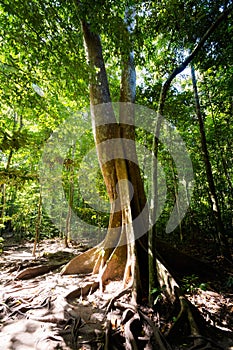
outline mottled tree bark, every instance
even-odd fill
[[[91,249],[91,256],[95,255],[95,259],[90,258],[89,252],[85,252],[82,256],[76,258],[68,264],[63,273],[69,273],[80,272],[80,268],[86,272],[99,273],[103,285],[108,279],[122,278],[125,285],[132,283],[132,297],[135,302],[139,301],[148,294],[147,285],[148,272],[147,263],[147,242],[146,237],[136,240],[140,227],[145,227],[148,223],[144,215],[141,221],[137,220],[137,228],[134,224],[134,219],[139,217],[142,210],[146,205],[146,199],[137,159],[135,143],[134,116],[133,104],[135,96],[136,77],[132,51],[122,57],[121,100],[119,108],[119,124],[117,121],[112,106],[107,76],[102,51],[101,41],[99,35],[91,31],[89,24],[82,20],[83,37],[91,73],[90,78],[90,99],[93,130],[98,158],[111,206],[109,225],[107,234],[103,242],[98,247]],[[80,266],[81,261],[86,262],[86,269]],[[132,193],[130,183],[133,189]]]

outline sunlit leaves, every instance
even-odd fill
[[[113,101],[119,100],[122,53],[134,49],[137,68],[137,102],[156,109],[162,84],[175,67],[187,56],[223,9],[229,5],[231,1],[188,0],[132,1],[95,1],[83,0],[75,2],[71,1],[40,0],[20,1],[6,1],[0,3],[0,91],[1,111],[0,126],[1,170],[5,171],[9,158],[10,162],[11,179],[5,174],[1,181],[16,185],[16,181],[12,174],[17,174],[19,183],[25,183],[26,174],[36,174],[43,144],[60,124],[76,111],[82,110],[89,105],[88,68],[84,52],[80,19],[86,19],[90,24],[92,30],[100,34],[103,46],[103,50]],[[222,198],[222,207],[227,202],[229,183],[232,179],[232,151],[230,141],[233,135],[231,119],[233,114],[232,99],[233,94],[232,67],[232,16],[222,23],[208,41],[194,62],[201,73],[202,79],[198,82],[201,96],[201,101],[209,150],[219,193]],[[207,217],[209,201],[206,181],[200,149],[200,139],[193,98],[188,76],[180,76],[174,83],[168,95],[165,107],[166,118],[176,125],[182,135],[192,159],[197,179],[192,210],[202,217]],[[76,209],[84,216],[96,220],[97,214],[89,211],[88,203],[82,203],[77,189],[74,196]],[[135,28],[130,38],[126,32],[125,9],[133,5],[135,12]],[[90,146],[91,135],[87,134],[74,155],[75,165],[79,167],[83,156]],[[106,195],[98,173],[96,185],[102,196]],[[165,151],[161,150],[160,158],[166,157]],[[169,173],[171,164],[167,164],[165,171]],[[24,204],[16,197],[19,207]],[[172,176],[168,185],[172,188]],[[90,173],[91,180],[96,176]],[[139,133],[138,138],[146,136]],[[25,191],[30,191],[29,184]],[[67,176],[66,169],[63,176]],[[69,187],[65,179],[64,184]]]

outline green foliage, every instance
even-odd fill
[[[182,288],[184,292],[185,293],[192,294],[196,293],[198,288],[204,291],[206,291],[208,288],[208,283],[200,283],[199,278],[199,277],[194,274],[193,275],[187,276],[185,276],[182,280]]]
[[[4,247],[4,238],[2,237],[0,237],[0,254],[2,254]]]
[[[164,293],[166,289],[166,285],[163,285],[160,289],[160,287],[153,288],[150,292],[150,294],[152,294],[154,298],[154,305],[156,305],[159,300],[162,299],[163,295],[163,293]]]
[[[226,282],[226,287],[228,288],[232,288],[233,286],[233,276],[231,275],[229,276],[228,277],[228,278]]]
[[[88,77],[89,73],[83,46],[80,18],[87,18],[91,23],[92,30],[100,33],[103,45],[103,50],[113,101],[119,100],[119,91],[121,68],[121,55],[134,47],[138,78],[137,95],[136,103],[157,109],[161,86],[167,77],[195,46],[209,27],[230,1],[171,1],[165,0],[157,2],[125,1],[104,1],[99,2],[81,1],[82,7],[75,8],[73,1],[62,2],[46,0],[18,1],[13,2],[5,1],[0,4],[1,41],[0,46],[0,97],[1,105],[0,128],[0,212],[1,216],[0,227],[1,232],[12,231],[16,236],[32,238],[37,224],[39,195],[38,172],[39,162],[45,142],[58,126],[72,114],[86,108],[89,104]],[[233,113],[232,100],[233,93],[232,38],[232,14],[212,35],[194,61],[195,66],[198,70],[198,88],[200,92],[202,113],[204,118],[208,148],[216,186],[224,221],[230,236],[232,227],[233,183],[233,162],[231,141],[233,137],[233,129],[231,121]],[[189,72],[187,71],[176,78],[169,92],[165,107],[165,118],[177,127],[185,143],[192,160],[195,176],[195,186],[190,208],[182,224],[185,238],[189,239],[194,231],[201,235],[212,235],[215,228],[200,142],[200,134],[197,121]],[[80,169],[89,173],[85,180],[93,184],[92,191],[98,194],[102,200],[107,202],[106,191],[100,171],[86,169],[82,159],[95,146],[91,130],[85,131],[79,129],[83,139],[77,142],[75,152],[68,151],[66,160],[71,159],[73,170],[64,162],[62,178],[65,198],[58,198],[58,207],[50,219],[43,210],[40,228],[40,237],[50,237],[61,234],[60,228],[55,228],[52,223],[53,218],[59,218],[63,201],[72,204],[72,208],[81,219],[99,227],[106,227],[108,223],[108,215],[94,210],[89,199],[83,197],[76,175]],[[167,195],[166,205],[158,223],[158,231],[163,235],[170,213],[175,201],[178,182],[175,166],[165,146],[160,145],[158,158],[166,177]],[[135,9],[135,30],[131,39],[126,33],[126,25],[123,21],[126,7],[132,5]],[[136,132],[136,141],[151,150],[153,135],[138,128]],[[151,177],[142,169],[145,187],[149,188]],[[191,278],[185,282],[191,289],[197,283]],[[58,179],[54,178],[54,188]]]
[[[194,275],[189,276],[185,276],[182,280],[182,287],[185,293],[188,293],[193,294],[197,290],[199,283],[198,285],[199,280],[198,276]]]

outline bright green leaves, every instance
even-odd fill
[[[220,1],[165,0],[159,1],[94,1],[84,0],[77,2],[76,8],[73,1],[62,1],[41,0],[23,1],[3,1],[0,6],[0,98],[1,106],[0,127],[1,171],[5,171],[8,161],[12,179],[5,174],[0,183],[14,184],[18,182],[26,185],[23,193],[34,209],[25,213],[24,217],[36,215],[38,188],[31,188],[36,182],[25,184],[31,174],[36,174],[43,144],[58,126],[72,114],[89,105],[89,91],[88,87],[89,71],[85,56],[80,22],[83,18],[89,21],[92,29],[100,34],[113,101],[119,100],[119,91],[122,63],[122,54],[134,49],[138,75],[137,102],[156,109],[162,84],[173,70],[195,46],[202,36],[228,3]],[[206,129],[207,141],[222,207],[228,209],[223,213],[229,223],[230,211],[229,188],[233,181],[232,150],[231,142],[233,135],[231,119],[233,114],[232,101],[233,92],[232,69],[232,20],[230,16],[212,35],[195,61],[196,66],[202,74],[202,81],[198,81]],[[191,155],[196,175],[196,189],[187,225],[192,222],[201,228],[208,222],[209,199],[200,147],[200,138],[194,106],[193,95],[188,76],[183,76],[171,87],[165,106],[165,117],[173,123],[179,130]],[[74,184],[74,209],[83,217],[92,222],[107,222],[107,218],[90,210],[88,200],[83,201],[77,185]],[[168,186],[171,190],[168,202],[174,202],[176,178],[171,172],[172,165],[165,150],[161,147],[159,157],[165,168]],[[74,155],[74,162],[77,167],[84,166],[81,159],[93,144],[90,133],[85,135]],[[126,30],[125,11],[127,6],[135,8],[135,28],[130,38]],[[106,195],[101,175],[92,173],[89,177],[93,183],[93,191],[98,191],[104,199]],[[71,175],[64,169],[64,186],[67,196]],[[146,138],[150,148],[152,135],[145,135],[138,130],[138,139]],[[18,209],[25,205],[19,198],[17,193]],[[146,186],[148,179],[148,174],[144,174]],[[14,114],[18,119],[15,126]],[[34,199],[30,202],[30,192]]]

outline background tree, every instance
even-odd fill
[[[219,241],[220,247],[224,242],[224,248],[222,249],[228,250],[228,245],[225,233],[219,201],[216,191],[211,164],[210,162],[206,139],[205,129],[201,111],[199,96],[198,92],[196,79],[194,67],[191,67],[192,81],[194,93],[196,112],[199,124],[201,139],[202,150],[203,154],[206,171],[206,174],[208,182],[210,194],[210,198],[212,205],[214,217],[216,218],[217,227],[219,236]],[[231,255],[229,250],[226,256],[230,259]]]
[[[36,171],[41,153],[39,149],[55,128],[74,111],[82,109],[91,101],[95,140],[103,177],[112,208],[110,213],[109,230],[103,244],[85,253],[67,266],[65,272],[81,272],[80,267],[84,261],[89,262],[83,268],[82,272],[92,271],[99,274],[100,279],[96,286],[105,282],[108,278],[121,277],[126,285],[132,280],[134,300],[143,297],[141,283],[148,286],[147,245],[147,235],[134,243],[135,229],[133,222],[145,205],[146,200],[140,170],[134,163],[125,160],[126,151],[136,157],[135,149],[126,149],[127,142],[121,139],[135,141],[135,130],[125,122],[126,107],[119,110],[119,124],[110,102],[120,100],[123,104],[135,101],[135,89],[138,93],[137,102],[150,106],[167,115],[173,124],[179,127],[192,155],[195,173],[200,177],[196,184],[197,192],[183,226],[184,242],[191,223],[193,229],[212,231],[213,222],[206,214],[210,213],[207,182],[199,150],[199,130],[188,77],[178,80],[178,76],[192,60],[197,68],[205,77],[200,89],[204,97],[207,129],[206,136],[211,140],[211,132],[222,147],[212,164],[213,170],[219,173],[221,180],[216,182],[216,193],[222,210],[227,202],[228,208],[222,216],[230,222],[229,198],[227,188],[222,191],[224,178],[232,185],[232,174],[231,170],[232,152],[228,142],[216,136],[217,124],[230,136],[233,129],[225,127],[232,113],[231,86],[231,62],[226,56],[232,41],[231,34],[232,28],[232,1],[199,1],[194,3],[190,1],[134,2],[111,2],[107,1],[91,4],[87,1],[62,3],[36,0],[28,3],[15,2],[14,6],[6,1],[1,3],[1,21],[3,25],[1,59],[1,74],[2,92],[1,99],[6,107],[2,129],[3,138],[8,136],[6,111],[9,107],[18,115],[23,115],[24,124],[20,131],[26,141],[16,153],[12,154],[11,163],[28,181],[22,188],[28,193],[38,186],[37,179],[31,178],[24,169]],[[158,141],[159,127],[152,136],[137,130],[136,137],[148,139],[148,146],[164,161],[167,177],[170,172],[170,159]],[[157,235],[167,239],[165,227],[176,196],[171,196],[157,228]],[[214,89],[217,71],[219,75],[226,69],[220,64],[224,58],[228,72],[224,76],[224,90],[219,97]],[[98,146],[104,143],[108,145],[117,138],[120,142],[113,152],[113,159],[105,164],[104,160],[107,150]],[[74,191],[74,205],[79,213],[86,210],[93,214]],[[14,140],[10,136],[3,144],[3,160],[10,155]],[[169,185],[175,195],[177,183],[174,172],[169,179]],[[134,195],[131,201],[129,181],[134,185]],[[209,153],[215,157],[214,143],[209,145]],[[137,88],[135,81],[135,65],[140,79]],[[76,147],[75,159],[80,159],[81,150]],[[64,187],[67,193],[67,175],[64,170]],[[219,170],[219,164],[225,160],[224,173]],[[21,174],[14,169],[13,173],[19,181]],[[62,216],[59,206],[53,216]],[[121,204],[121,210],[116,210],[118,198]],[[156,267],[153,260],[151,269],[152,275]],[[221,109],[221,118],[215,118]],[[211,110],[209,106],[210,93],[211,89]],[[6,209],[7,200],[2,200]],[[19,166],[20,158],[24,166]],[[155,244],[150,251],[155,252]],[[8,177],[3,169],[2,175]],[[16,191],[18,201],[20,192]],[[111,123],[106,125],[105,118]],[[148,298],[149,289],[145,293]]]

